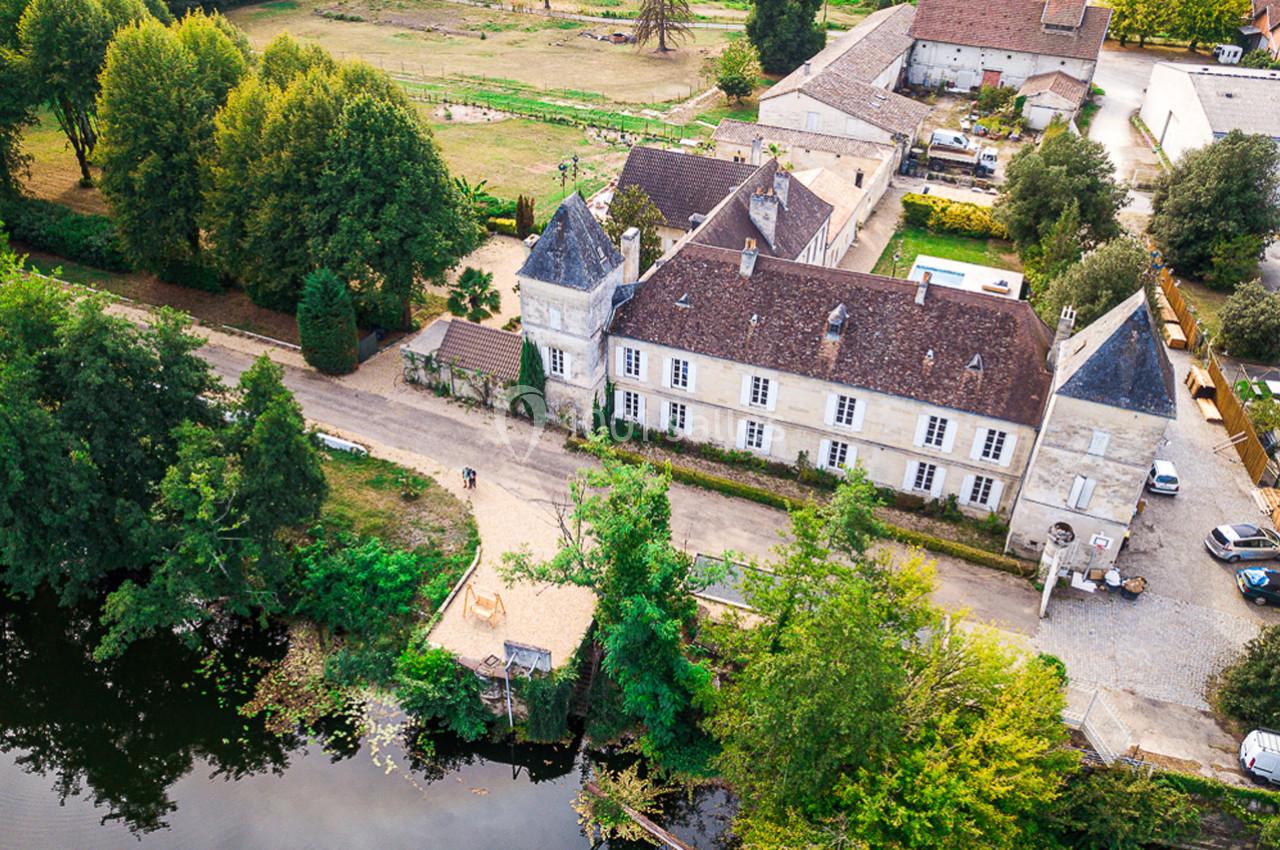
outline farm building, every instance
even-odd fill
[[[1209,144],[1233,130],[1265,135],[1280,144],[1280,71],[1250,69],[1237,66],[1208,66],[1161,63],[1154,64],[1141,111],[1141,117],[1167,156],[1175,161],[1188,151]]]

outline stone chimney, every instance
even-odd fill
[[[1068,305],[1063,308],[1058,322],[1054,337],[1047,356],[1047,365],[1050,371],[1055,371],[1058,360],[1058,353],[1061,345],[1072,333],[1076,316],[1076,312],[1072,306]]]
[[[752,141],[749,165],[759,166],[761,163],[763,148],[763,138],[757,135]]]
[[[758,189],[750,196],[749,207],[749,217],[754,226],[758,229],[772,250],[775,245],[779,201],[773,190]]]
[[[925,271],[923,274],[922,279],[918,282],[915,297],[915,303],[922,306],[925,302],[926,294],[930,284],[931,276],[931,272]]]
[[[741,253],[740,264],[740,275],[745,278],[751,278],[759,253],[754,239],[747,238]]]
[[[803,65],[803,76],[807,77],[811,76],[812,70],[812,65],[811,61],[805,61]]]
[[[787,209],[789,188],[791,177],[789,172],[785,170],[779,165],[773,176],[773,191],[783,209]]]
[[[620,252],[623,258],[622,271],[622,285],[634,284],[639,277],[640,257],[640,230],[636,227],[629,227],[622,235],[620,239]]]

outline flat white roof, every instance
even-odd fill
[[[926,272],[930,273],[930,284],[943,286],[1016,300],[1020,298],[1024,275],[1013,271],[919,254],[915,259],[907,279],[918,282],[922,280]]]

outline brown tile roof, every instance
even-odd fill
[[[741,249],[747,238],[756,240],[761,255],[797,259],[833,212],[833,207],[802,184],[789,176],[788,200],[785,207],[779,206],[774,241],[772,246],[750,218],[751,197],[757,189],[772,191],[779,163],[773,158],[759,167],[709,217],[691,238],[693,242],[736,250]]]
[[[928,106],[873,84],[873,80],[910,49],[913,40],[908,33],[916,10],[910,4],[903,4],[873,13],[848,32],[842,35],[809,61],[808,68],[801,66],[761,95],[761,101],[798,91],[851,115],[890,132],[914,135],[929,110]]]
[[[938,286],[928,289],[923,306],[915,303],[916,285],[912,282],[759,257],[750,279],[739,276],[740,252],[688,244],[641,283],[633,297],[619,308],[611,329],[613,334],[714,357],[853,386],[1021,424],[1038,425],[1052,380],[1044,365],[1052,335],[1028,303]],[[839,343],[825,341],[826,317],[840,303],[849,311]],[[966,368],[981,353],[982,371]],[[687,293],[688,308],[674,303]]]
[[[459,319],[452,319],[449,324],[435,357],[437,362],[456,365],[469,370],[491,375],[501,380],[514,381],[518,379],[522,337],[518,334],[476,324]]]
[[[973,0],[920,0],[910,34],[917,40],[982,47],[1077,59],[1096,60],[1105,37],[1112,10],[1098,5],[1085,8],[1081,27],[1073,34],[1046,32],[1041,24],[1045,4],[1039,0],[987,0],[976,9]]]
[[[1078,106],[1082,103],[1088,91],[1088,84],[1060,71],[1055,71],[1036,75],[1028,78],[1017,93],[1028,97],[1045,92],[1051,92],[1064,98]]]
[[[743,122],[724,118],[713,133],[713,141],[749,146],[756,137],[762,138],[766,146],[772,142],[784,147],[796,147],[870,159],[883,159],[891,157],[895,149],[893,145],[776,126]]]
[[[1046,0],[1041,18],[1043,24],[1052,26],[1077,28],[1081,24],[1088,0]]]
[[[752,175],[757,168],[753,165],[640,146],[631,149],[617,184],[618,190],[634,185],[644,191],[662,213],[669,227],[685,230],[689,228],[689,219],[692,214],[707,214],[737,186]]]

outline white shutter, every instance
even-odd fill
[[[945,453],[951,453],[954,447],[956,433],[958,429],[958,423],[952,419],[946,419],[945,422],[943,439],[941,449]]]
[[[917,425],[913,441],[913,445],[917,447],[923,446],[928,426],[929,415],[925,414],[921,414],[918,418]]]
[[[1082,510],[1087,509],[1094,491],[1096,480],[1086,477],[1083,481],[1083,485],[1078,502],[1078,508]]]
[[[662,370],[661,385],[665,388],[670,388],[672,384],[671,380],[673,359],[669,357],[664,357],[662,363]]]
[[[773,433],[773,426],[766,424],[763,429],[762,444],[760,451],[762,455],[770,455]]]
[[[778,380],[769,378],[767,386],[766,409],[772,412],[775,408],[778,388]]]
[[[845,466],[851,468],[855,466],[857,461],[857,444],[849,443],[848,449],[846,455],[845,462]]]
[[[1104,431],[1094,430],[1092,436],[1088,452],[1090,455],[1104,456],[1109,442],[1109,433]]]
[[[866,410],[866,403],[864,399],[860,398],[855,401],[854,414],[851,427],[853,431],[861,431],[863,426],[863,422]]]
[[[741,396],[740,401],[742,406],[749,406],[751,395],[752,376],[749,374],[745,374],[742,379]]]
[[[615,349],[615,376],[618,377],[624,376],[625,356],[624,347],[622,344],[618,344]]]
[[[1000,501],[1004,487],[1004,483],[997,479],[993,481],[988,498],[987,507],[993,511],[997,511],[1000,505]]]
[[[835,393],[828,393],[826,403],[824,417],[824,423],[828,426],[832,426],[835,420],[835,416],[839,395]]]
[[[935,471],[931,492],[931,496],[936,499],[940,497],[943,491],[943,486],[946,476],[946,470],[938,466]]]
[[[642,394],[637,394],[637,422],[643,426],[646,422],[646,397]]]
[[[989,429],[983,428],[977,428],[969,457],[972,460],[979,460],[988,434]]]
[[[1084,486],[1085,479],[1078,475],[1074,478],[1072,486],[1067,499],[1067,506],[1071,508],[1076,508],[1082,491]]]
[[[663,398],[660,403],[660,419],[656,428],[664,433],[670,430],[671,422],[670,402]]]
[[[639,355],[639,381],[642,383],[647,383],[647,376],[648,356],[646,352],[640,350]]]
[[[687,369],[687,391],[690,393],[694,393],[696,386],[696,364],[691,360],[689,359]]]
[[[910,492],[912,489],[919,465],[919,461],[908,461],[906,468],[906,472],[903,481],[902,490]]]
[[[736,448],[740,450],[745,449],[746,437],[746,420],[739,420],[737,424],[736,444]]]
[[[816,467],[830,469],[828,462],[830,455],[831,440],[825,439],[820,441],[818,461],[815,465]]]
[[[625,412],[623,396],[623,391],[619,389],[614,389],[615,394],[613,410],[613,416],[615,420],[621,420],[625,419]],[[611,423],[610,428],[612,427]]]
[[[962,482],[961,489],[959,495],[958,501],[960,505],[968,505],[970,496],[972,492],[975,481],[975,475],[971,474],[965,476]]]
[[[572,367],[572,362],[571,355],[566,351],[562,353],[563,373],[563,377],[567,380],[571,378],[573,374]]]
[[[550,367],[549,346],[545,345],[540,345],[538,348],[542,359],[544,370],[544,375],[550,375],[551,373]]]
[[[999,459],[999,464],[1003,467],[1009,467],[1012,462],[1017,439],[1016,435],[1010,433],[1006,433],[1005,441]]]

